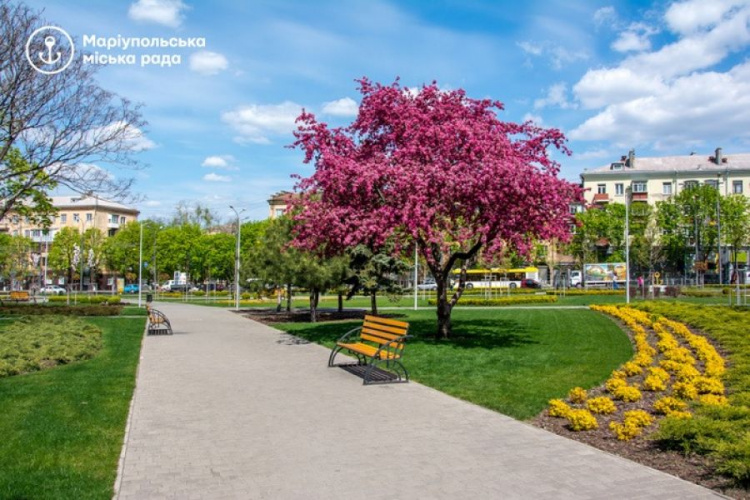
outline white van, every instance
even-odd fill
[[[578,270],[572,270],[569,275],[570,277],[570,287],[575,287],[580,288],[582,285],[582,271]]]

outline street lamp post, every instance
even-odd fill
[[[143,222],[138,223],[140,227],[139,242],[139,258],[138,281],[139,285],[138,292],[138,308],[142,308],[142,280],[143,258]]]
[[[625,227],[626,273],[626,303],[630,304],[630,267],[629,244],[629,216],[630,200],[632,189],[631,185],[626,188],[626,201],[625,206],[626,210],[625,217]]]
[[[721,198],[719,185],[720,183],[721,174],[717,174],[717,183],[716,187],[717,191],[716,207],[717,217],[717,236],[718,246],[717,265],[718,271],[719,285],[722,285],[722,261],[721,228],[721,221],[720,202],[720,198]]]
[[[241,233],[240,214],[245,211],[243,209],[238,212],[234,207],[230,205],[229,208],[232,209],[236,216],[237,222],[236,250],[235,261],[235,310],[239,310],[240,287],[239,282],[240,256],[240,243]]]

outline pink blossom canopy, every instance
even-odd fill
[[[557,177],[559,165],[549,158],[547,148],[552,146],[567,153],[564,136],[559,130],[539,128],[530,123],[517,124],[499,121],[494,110],[503,110],[500,102],[467,98],[463,90],[440,90],[435,82],[416,91],[399,86],[398,81],[386,87],[363,78],[359,81],[362,98],[358,118],[347,128],[332,129],[305,111],[299,118],[294,146],[305,151],[305,163],[314,162],[315,174],[298,182],[296,243],[302,247],[323,249],[331,255],[362,242],[376,248],[392,237],[404,247],[415,241],[433,250],[424,254],[431,261],[441,255],[462,252],[479,245],[487,256],[495,255],[507,246],[524,254],[532,239],[566,239],[570,222],[569,204],[580,199],[579,187]]]

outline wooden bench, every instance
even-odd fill
[[[147,303],[148,318],[147,335],[162,334],[172,335],[173,333],[171,325],[165,314],[153,308]]]
[[[11,291],[9,296],[10,300],[17,302],[24,301],[30,301],[32,297],[31,296],[28,291]],[[33,301],[36,302],[35,296]]]
[[[363,384],[368,385],[372,383],[395,382],[409,382],[409,373],[401,362],[405,344],[405,340],[412,337],[407,335],[409,324],[405,322],[368,315],[366,315],[362,325],[346,333],[338,340],[329,357],[328,367],[339,366],[346,366],[364,367]],[[357,357],[356,364],[335,365],[334,361],[337,354],[344,349]],[[383,377],[381,372],[383,367],[391,371],[388,377]],[[373,375],[380,375],[377,380],[373,380]]]

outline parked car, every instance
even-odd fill
[[[428,279],[425,279],[423,283],[418,284],[417,287],[420,290],[437,290],[437,285],[434,279]]]
[[[134,294],[139,292],[139,285],[137,284],[127,284],[129,285],[125,285],[123,289],[123,293],[128,294]]]
[[[50,285],[42,288],[40,291],[41,294],[50,295],[63,295],[67,292],[66,291],[65,289],[59,286],[54,285]]]
[[[539,281],[532,279],[526,278],[528,279],[523,279],[521,282],[521,286],[524,288],[541,288],[541,284]]]

